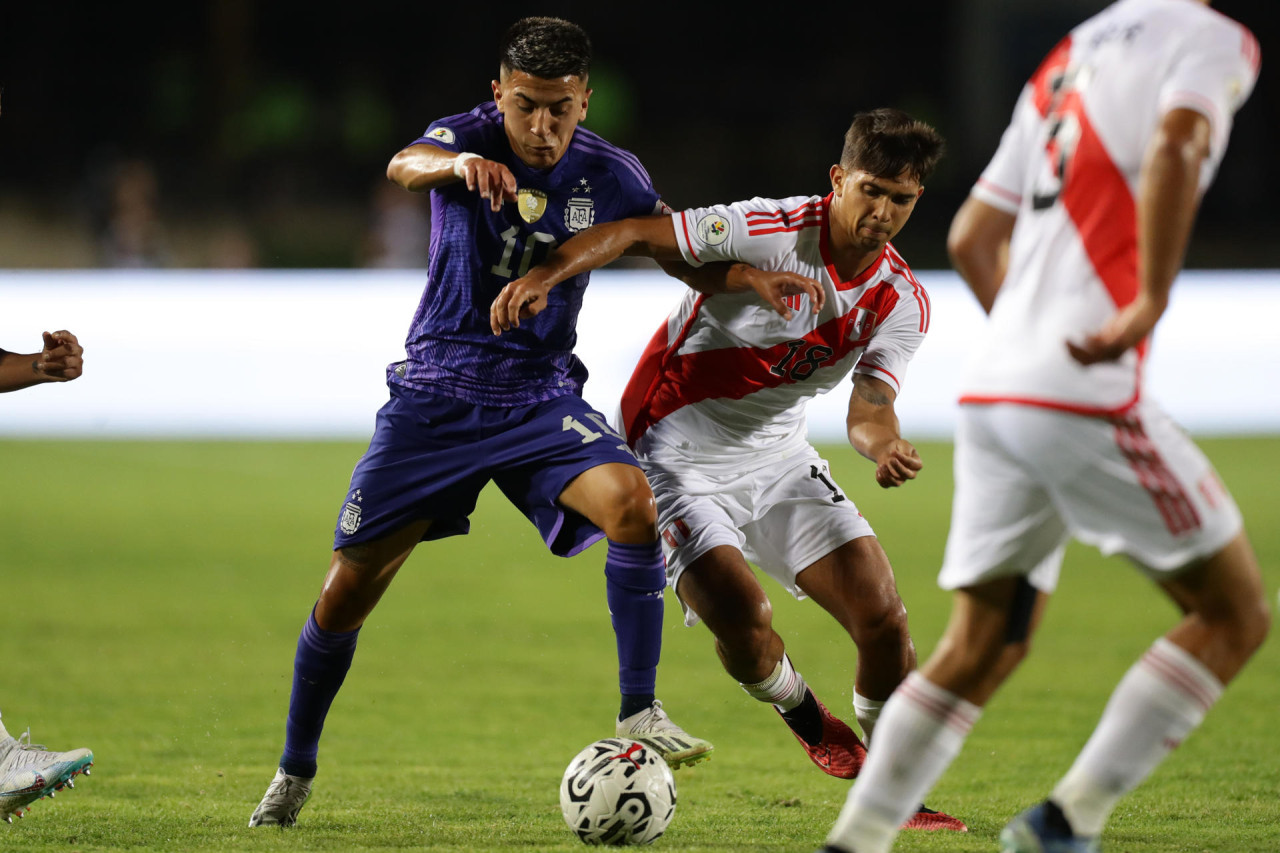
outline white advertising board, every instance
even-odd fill
[[[21,353],[39,349],[41,330],[70,329],[86,347],[86,371],[78,381],[0,396],[0,435],[34,437],[368,438],[376,410],[386,400],[385,366],[403,357],[403,339],[422,291],[423,272],[347,271],[154,271],[0,272],[0,347]],[[1148,390],[1189,430],[1198,434],[1280,433],[1280,340],[1271,329],[1280,313],[1280,271],[1185,272],[1155,339],[1148,369]],[[596,272],[580,317],[578,353],[591,371],[585,397],[610,417],[637,357],[681,294],[683,285],[656,271]],[[930,332],[908,371],[898,409],[905,436],[916,439],[947,439],[953,429],[959,368],[984,319],[974,300],[952,272],[918,271],[933,307]],[[843,441],[847,385],[809,405],[810,435],[816,441]]]

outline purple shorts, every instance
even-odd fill
[[[394,385],[388,402],[379,410],[370,447],[355,466],[335,531],[334,549],[378,539],[414,521],[432,520],[423,541],[468,533],[477,497],[489,480],[495,482],[509,500],[536,526],[551,552],[560,556],[572,556],[602,538],[603,532],[581,515],[559,505],[558,497],[568,484],[583,471],[609,462],[640,466],[624,441],[580,396],[570,394],[547,401],[512,407],[485,406]]]

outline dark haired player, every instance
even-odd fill
[[[806,401],[854,376],[847,423],[851,446],[875,464],[875,479],[886,489],[913,480],[923,464],[911,443],[901,437],[894,406],[906,368],[929,326],[929,298],[890,241],[907,222],[944,145],[937,131],[897,110],[883,109],[857,114],[846,135],[840,162],[830,168],[831,192],[826,196],[761,199],[605,224],[563,245],[551,259],[503,291],[492,311],[494,330],[501,333],[554,298],[560,282],[629,252],[698,265],[737,262],[732,279],[781,269],[816,280],[821,287],[806,311],[800,294],[788,298],[795,313],[780,316],[749,294],[687,295],[651,342],[622,397],[621,428],[644,467],[657,500],[668,575],[690,623],[706,622],[723,665],[749,695],[776,708],[815,764],[839,779],[856,777],[867,751],[852,730],[823,706],[794,667],[771,623],[771,605],[747,559],[797,597],[811,597],[849,633],[858,649],[853,709],[868,742],[883,703],[915,666],[915,653],[890,563],[867,521],[833,480],[827,463],[806,440]],[[962,821],[922,806],[904,820],[909,828],[966,830]]]
[[[674,767],[707,758],[713,746],[672,723],[654,694],[660,650],[665,577],[652,493],[630,449],[581,395],[588,371],[574,354],[575,324],[589,276],[582,274],[560,288],[539,318],[500,340],[490,333],[488,307],[503,287],[542,261],[555,246],[596,223],[662,210],[661,202],[638,159],[578,125],[588,113],[590,41],[581,27],[555,18],[526,18],[511,26],[501,43],[499,79],[492,82],[493,102],[431,123],[425,134],[391,159],[387,177],[410,191],[431,191],[432,220],[428,284],[408,332],[405,360],[388,367],[389,400],[379,412],[372,442],[355,469],[339,516],[331,566],[299,640],[281,766],[249,824],[292,825],[310,792],[323,720],[350,666],[359,629],[418,542],[466,533],[478,493],[491,479],[534,524],[553,553],[571,557],[605,536],[609,540],[605,568],[608,605],[616,634],[621,700],[616,734],[647,741]]]

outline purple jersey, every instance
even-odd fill
[[[543,312],[495,338],[489,324],[490,305],[502,288],[542,261],[553,248],[592,224],[659,212],[661,203],[645,170],[634,156],[579,125],[562,159],[549,170],[536,170],[523,163],[511,149],[500,114],[493,103],[485,103],[467,113],[436,120],[414,144],[432,144],[449,151],[468,152],[505,164],[516,178],[518,199],[497,213],[461,180],[432,191],[428,282],[406,339],[406,361],[390,365],[387,381],[483,405],[514,406],[580,393],[588,371],[572,351],[576,341],[576,321],[589,276],[586,272],[553,287]]]

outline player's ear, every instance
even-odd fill
[[[578,121],[581,122],[585,120],[588,110],[589,100],[593,92],[593,89],[586,89],[583,94],[580,115]]]
[[[491,87],[495,104],[501,112],[502,104],[502,95],[501,84],[499,80],[491,80]]]
[[[839,194],[844,178],[844,170],[839,164],[831,165],[829,172],[832,188]]]

